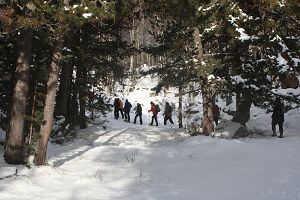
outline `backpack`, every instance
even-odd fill
[[[123,109],[123,103],[119,98],[119,108],[122,109]]]
[[[157,113],[161,111],[161,110],[158,104],[156,104],[155,108],[156,106],[156,111]]]

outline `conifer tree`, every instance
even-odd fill
[[[28,89],[29,69],[31,61],[32,43],[33,30],[31,29],[39,22],[32,17],[34,13],[31,9],[29,5],[24,2],[22,4],[18,4],[15,2],[7,2],[1,10],[6,11],[1,14],[1,19],[2,23],[5,27],[4,29],[7,33],[15,31],[16,29],[20,31],[19,33],[18,48],[18,54],[16,66],[16,81],[13,94],[12,103],[10,125],[4,152],[4,157],[7,163],[16,164],[20,164],[24,162],[24,151],[23,153],[24,136],[23,132],[24,126],[24,118],[26,110],[27,97],[28,93]]]
[[[70,11],[61,7],[61,4],[56,4],[50,8],[56,7],[56,15],[54,15],[52,20],[57,21],[60,26],[58,26],[59,29],[55,30],[54,35],[57,35],[56,41],[57,45],[55,48],[51,65],[50,75],[47,84],[47,93],[45,103],[43,122],[41,129],[40,137],[37,144],[34,163],[38,165],[42,165],[46,162],[47,145],[52,130],[53,116],[59,69],[60,65],[60,61],[62,58],[61,53],[64,42],[64,35],[66,31],[63,27],[72,28],[75,33],[76,42],[77,42],[75,49],[75,54],[77,62],[75,62],[77,70],[76,84],[78,83],[80,110],[79,119],[81,128],[86,128],[85,107],[87,102],[88,92],[87,88],[88,72],[91,66],[89,66],[91,58],[94,58],[95,54],[91,54],[90,48],[94,47],[90,43],[89,38],[93,43],[93,39],[89,28],[94,26],[99,28],[98,25],[104,22],[107,24],[114,24],[116,19],[116,6],[114,2],[106,2],[106,4],[100,7],[94,2],[82,2],[82,5],[77,9],[74,5]],[[66,13],[66,18],[61,16]],[[91,13],[86,13],[88,9]]]
[[[295,47],[291,46],[292,35],[297,35],[298,33],[293,27],[297,26],[296,14],[291,7],[297,7],[292,1],[288,1],[283,4],[279,1],[212,1],[213,4],[204,5],[199,8],[200,16],[207,19],[206,22],[203,36],[205,45],[211,45],[210,51],[214,53],[220,61],[222,70],[218,71],[218,75],[225,78],[229,92],[234,92],[239,96],[238,94],[242,94],[240,103],[237,107],[233,120],[244,125],[250,119],[250,108],[253,101],[257,105],[263,105],[271,99],[273,94],[272,89],[276,84],[273,83],[276,78],[297,68],[296,63],[292,61],[296,57],[294,53]],[[284,60],[287,64],[280,66],[278,60]],[[287,67],[289,70],[282,70]],[[283,31],[284,29],[289,31]]]
[[[163,56],[167,58],[166,60],[173,60],[167,65],[163,63],[163,67],[169,65],[171,70],[173,70],[176,75],[177,72],[179,76],[174,79],[171,75],[171,80],[177,80],[178,85],[186,84],[195,81],[197,81],[201,86],[203,98],[207,103],[202,104],[204,112],[202,124],[203,130],[203,134],[208,135],[214,130],[212,114],[212,104],[214,89],[209,87],[213,84],[207,78],[213,71],[213,69],[217,66],[211,62],[212,58],[209,56],[204,57],[203,55],[202,40],[200,36],[201,20],[198,16],[197,10],[201,3],[205,3],[208,1],[195,1],[191,0],[179,1],[174,0],[172,1],[161,1],[159,5],[155,4],[154,6],[155,10],[155,15],[159,16],[158,19],[167,19],[165,20],[158,21],[162,27],[161,35],[165,36],[161,42],[162,45],[157,49],[164,52]],[[162,10],[157,10],[157,6],[163,6]],[[180,79],[184,77],[184,82]]]

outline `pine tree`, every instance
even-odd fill
[[[253,101],[257,105],[265,105],[265,101],[270,101],[273,95],[272,89],[274,86],[274,77],[279,77],[281,72],[287,73],[297,68],[294,62],[291,62],[295,56],[292,52],[295,48],[288,42],[297,32],[293,27],[297,26],[296,14],[291,10],[292,1],[288,1],[285,5],[280,5],[280,1],[246,1],[215,1],[213,6],[204,6],[199,9],[202,17],[207,18],[206,29],[205,34],[203,34],[204,42],[212,46],[211,50],[221,62],[222,71],[217,71],[217,74],[227,80],[227,89],[231,92],[238,94],[242,94],[242,99],[237,108],[236,114],[233,120],[244,124],[250,119],[250,108]],[[287,61],[288,71],[282,70],[282,66],[277,65],[279,57],[284,57]],[[289,14],[283,10],[290,10]],[[288,56],[280,56],[285,53]],[[215,45],[212,41],[216,41]],[[283,31],[284,29],[289,31]]]
[[[25,117],[27,99],[28,91],[29,69],[31,61],[32,41],[33,31],[32,29],[39,21],[32,18],[33,13],[27,4],[16,4],[16,2],[10,2],[5,4],[1,10],[4,11],[1,15],[2,24],[4,28],[3,30],[8,34],[21,27],[19,38],[18,42],[19,46],[16,68],[16,81],[13,94],[9,132],[7,136],[7,140],[5,145],[4,156],[6,162],[13,164],[20,164],[24,162],[24,151],[23,153],[24,136],[23,132],[24,126],[24,115]],[[13,18],[17,18],[17,23],[14,24]]]
[[[204,111],[203,122],[203,134],[209,135],[214,129],[212,115],[212,102],[214,94],[214,89],[210,87],[213,85],[211,81],[207,79],[217,65],[212,62],[212,56],[203,56],[202,39],[200,33],[201,24],[203,19],[198,16],[197,10],[201,2],[189,0],[183,1],[172,1],[161,1],[159,5],[155,4],[154,7],[154,12],[158,17],[160,19],[166,19],[156,22],[161,25],[161,36],[162,34],[161,46],[157,47],[154,51],[161,53],[159,54],[167,58],[162,68],[168,68],[170,69],[166,76],[175,83],[182,86],[195,81],[201,85],[203,97],[207,103],[203,104]],[[156,8],[160,6],[164,7],[161,11]],[[172,73],[178,75],[172,77]],[[203,1],[205,4],[207,1]]]
[[[89,39],[92,38],[90,34],[90,27],[92,27],[105,22],[113,25],[116,13],[115,3],[108,3],[99,9],[97,4],[85,2],[85,8],[80,8],[76,11],[68,12],[69,16],[65,18],[60,15],[66,12],[65,8],[63,11],[58,3],[57,11],[58,19],[54,14],[54,20],[60,24],[59,29],[53,34],[57,35],[56,41],[57,45],[55,48],[51,65],[50,75],[47,84],[47,93],[45,103],[43,122],[41,129],[40,137],[37,144],[34,163],[38,165],[42,165],[46,162],[47,146],[52,129],[53,116],[59,69],[60,61],[62,58],[61,53],[64,42],[64,33],[67,31],[62,28],[69,25],[76,34],[74,35],[78,46],[75,49],[76,62],[75,62],[77,70],[76,82],[78,88],[80,107],[79,119],[81,128],[87,128],[85,113],[88,94],[87,83],[88,77],[87,77],[90,66],[90,61],[95,55],[90,53],[91,45]],[[86,13],[86,8],[93,12],[90,13]],[[75,26],[73,26],[72,22],[76,22]],[[83,18],[78,17],[80,14]]]
[[[14,91],[11,113],[10,127],[5,146],[4,157],[7,163],[14,164],[20,164],[24,162],[23,144],[24,140],[23,133],[25,112],[27,100],[28,89],[29,69],[31,57],[31,46],[32,30],[28,29],[21,32],[20,36],[19,45],[19,50],[16,71],[18,78],[16,83],[14,87]]]

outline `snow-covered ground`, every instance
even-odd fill
[[[137,125],[113,119],[110,114],[106,129],[99,125],[91,126],[87,129],[80,132],[76,140],[62,145],[49,144],[49,165],[41,167],[34,167],[30,169],[23,166],[14,166],[6,164],[1,158],[0,165],[0,177],[15,173],[15,168],[19,169],[16,176],[0,180],[0,199],[81,199],[91,199],[154,200],[183,199],[187,200],[206,199],[216,200],[223,199],[237,200],[244,199],[277,200],[281,199],[300,200],[300,161],[299,157],[300,147],[300,135],[290,135],[287,129],[286,133],[287,137],[282,139],[269,137],[265,137],[257,139],[227,140],[201,136],[190,137],[171,125],[154,127],[147,125]],[[2,145],[0,153],[4,153]]]
[[[69,142],[62,145],[49,144],[48,165],[40,167],[15,166],[6,164],[1,157],[0,162],[0,199],[9,199],[84,200],[88,199],[109,200],[200,200],[228,200],[300,200],[300,133],[299,129],[300,115],[296,109],[285,114],[284,139],[271,137],[270,114],[264,110],[253,107],[251,111],[251,120],[247,123],[247,127],[252,130],[256,130],[262,134],[252,138],[228,140],[201,136],[190,137],[182,130],[177,128],[177,120],[173,114],[175,125],[162,125],[162,111],[159,115],[159,126],[149,126],[150,114],[146,113],[150,106],[150,101],[160,103],[163,109],[164,103],[168,101],[177,108],[176,90],[168,91],[163,91],[157,96],[149,93],[149,89],[155,86],[154,82],[147,79],[141,79],[132,93],[125,93],[119,97],[123,99],[128,99],[135,108],[137,101],[143,105],[143,125],[139,125],[125,122],[121,119],[115,120],[112,113],[108,114],[105,128],[97,123],[90,125],[87,129],[79,131],[78,136],[73,142]],[[201,113],[201,99],[195,99],[195,104]],[[230,117],[222,112],[222,118],[226,119]],[[225,106],[223,102],[218,102],[221,109]],[[0,146],[0,154],[3,155],[3,146]],[[131,117],[133,122],[134,111],[132,111]],[[14,176],[1,179],[10,175]]]

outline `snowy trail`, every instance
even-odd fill
[[[246,199],[279,200],[283,199],[300,200],[300,177],[299,164],[300,138],[296,136],[281,139],[275,138],[249,139],[243,140],[226,140],[200,136],[190,138],[179,130],[170,126],[153,127],[148,125],[137,125],[111,119],[106,129],[99,125],[90,127],[80,132],[76,140],[62,145],[49,144],[49,166],[29,168],[18,166],[20,176],[0,181],[0,199],[65,199],[72,200],[86,199],[113,200],[117,199],[132,200],[170,200],[227,199],[235,200]],[[11,166],[0,161],[1,170]]]

